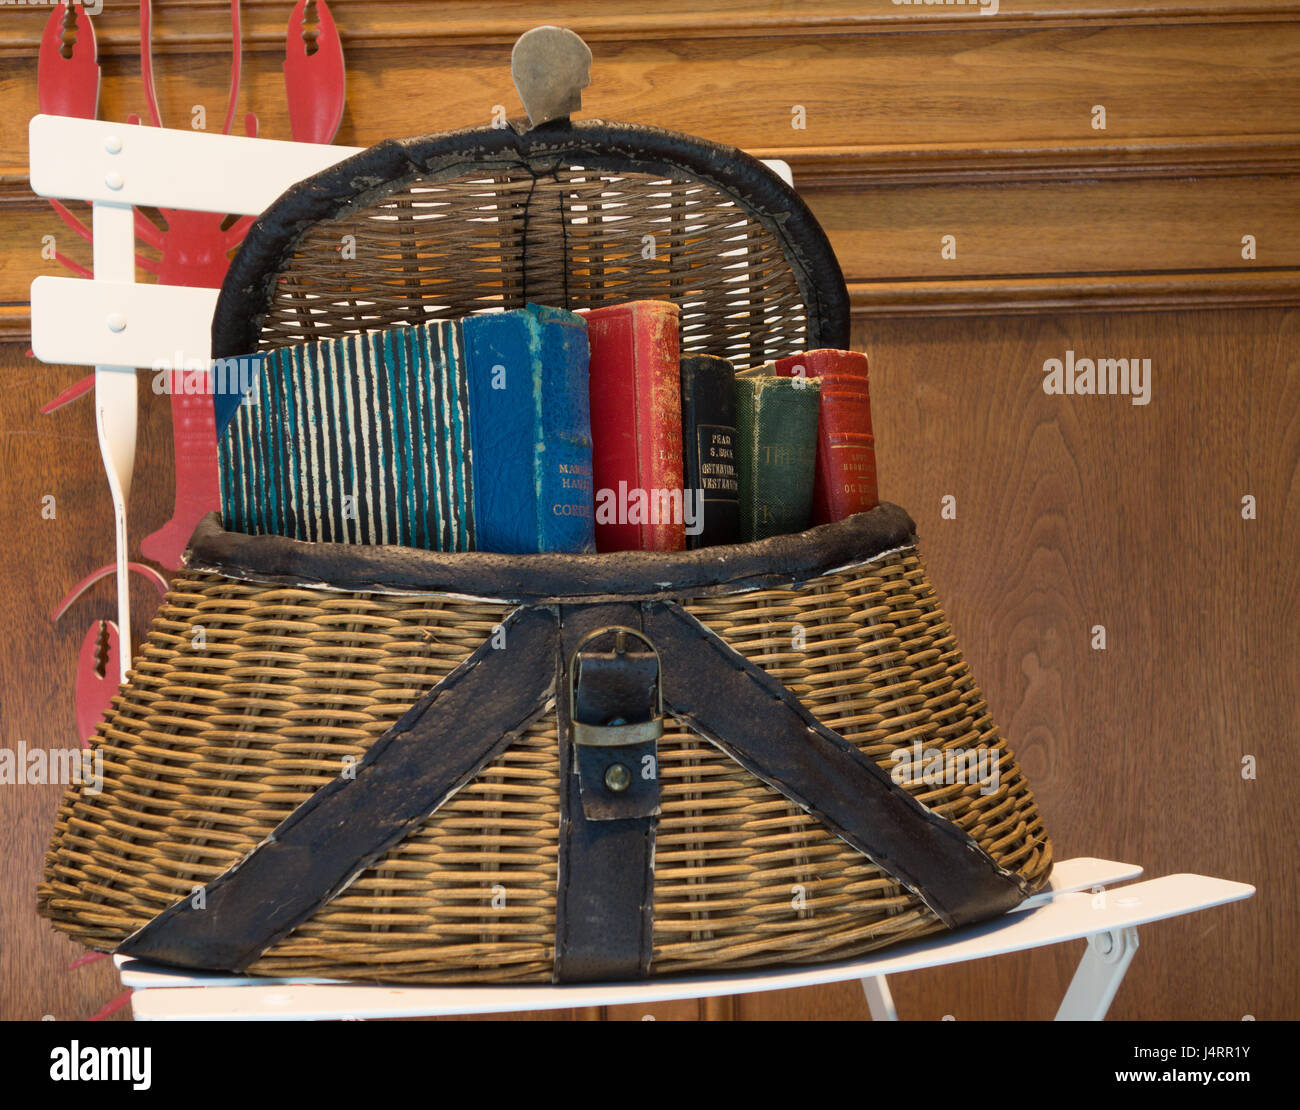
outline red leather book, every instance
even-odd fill
[[[595,534],[597,551],[644,550],[685,550],[685,521],[679,357],[679,308],[669,301],[645,300],[598,308],[585,313],[590,347],[589,394],[593,457]]]
[[[877,479],[868,380],[868,360],[865,354],[845,350],[819,349],[777,360],[774,369],[779,376],[819,378],[821,385],[817,453],[811,522],[815,524],[829,523],[878,505]]]

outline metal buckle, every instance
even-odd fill
[[[641,631],[626,626],[612,625],[591,632],[582,638],[573,650],[568,661],[569,675],[569,716],[573,743],[588,747],[622,747],[654,740],[663,734],[664,711],[663,707],[662,666],[659,654],[653,642]],[[641,641],[654,656],[656,669],[656,713],[650,720],[632,723],[619,720],[599,725],[581,722],[576,719],[577,693],[580,677],[580,652],[593,639],[611,634],[615,635],[614,652],[623,655],[626,651],[626,638],[629,634]]]

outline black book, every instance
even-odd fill
[[[688,549],[740,542],[739,482],[736,461],[735,371],[727,359],[705,354],[682,354],[680,362],[684,468],[683,472],[686,495],[697,516],[694,521],[688,518],[686,540]]]

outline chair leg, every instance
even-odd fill
[[[865,978],[861,980],[862,985],[873,1021],[899,1021],[898,1016],[886,976],[880,975]]]
[[[1087,946],[1054,1020],[1103,1020],[1138,947],[1138,936],[1135,928],[1128,927],[1089,935]]]

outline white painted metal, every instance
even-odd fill
[[[885,975],[864,977],[862,985],[873,1021],[899,1021],[899,1016]]]
[[[1054,863],[1051,875],[1045,889],[1027,899],[1010,912],[1014,913],[1036,908],[1063,893],[1101,888],[1117,883],[1129,881],[1143,875],[1143,869],[1140,865],[1128,864],[1088,857],[1077,857],[1072,859]]]
[[[1094,934],[1089,937],[1087,947],[1056,1016],[1056,1020],[1101,1020],[1106,1014],[1139,946],[1137,930],[1131,927]]]
[[[109,484],[114,513],[116,581],[120,654],[120,681],[125,682],[131,656],[131,629],[126,506],[132,484],[137,424],[137,386],[134,367],[115,365],[102,354],[94,357],[95,373],[94,397],[98,441]],[[112,282],[132,282],[134,278],[134,212],[128,207],[97,203],[92,207],[93,265],[97,280]],[[58,322],[66,331],[78,330],[73,317],[59,315]]]
[[[1004,954],[1126,929],[1250,897],[1253,886],[1197,875],[1172,875],[1123,887],[1100,899],[1089,891],[1065,892],[1033,910],[1008,914],[997,920],[890,949],[868,959],[799,969],[741,973],[638,983],[523,986],[380,987],[361,984],[277,983],[258,986],[220,976],[192,977],[196,985],[137,990],[132,1001],[137,1019],[310,1019],[488,1013],[598,1005],[643,1004],[680,999],[803,987],[856,979],[860,980]],[[124,981],[135,972],[124,967]]]
[[[46,363],[69,365],[104,364],[154,370],[164,358],[171,367],[182,357],[182,367],[192,364],[205,367],[209,362],[211,325],[218,290],[101,279],[89,280],[44,275],[36,278],[31,285],[32,343],[34,355]]]
[[[361,148],[283,141],[36,114],[29,124],[31,189],[40,196],[138,206],[155,206],[222,213],[259,214],[291,184],[359,152]]]
[[[36,114],[29,124],[30,186],[40,196],[127,205],[156,206],[225,213],[259,214],[289,186],[358,152],[365,148],[292,142]],[[764,160],[765,164],[792,186],[792,170],[784,160]]]
[[[1084,890],[1096,892],[1103,891],[1106,885],[1131,880],[1141,875],[1143,869],[1137,865],[1130,865],[1088,857],[1080,857],[1056,863],[1045,889],[1021,903],[1010,912],[1015,913],[1037,908],[1063,893]],[[878,1021],[898,1021],[899,1017],[885,974],[863,978],[862,985],[872,1018]],[[1128,966],[1126,962],[1119,972],[1120,980]],[[1136,931],[1132,932],[1136,946]],[[1104,1016],[1104,1008],[1097,1018]]]
[[[135,990],[216,985],[232,987],[241,986],[264,986],[276,984],[309,984],[338,983],[343,981],[305,977],[291,977],[283,978],[244,976],[232,974],[199,973],[154,965],[132,958],[114,955],[113,959],[118,971],[123,986]]]

